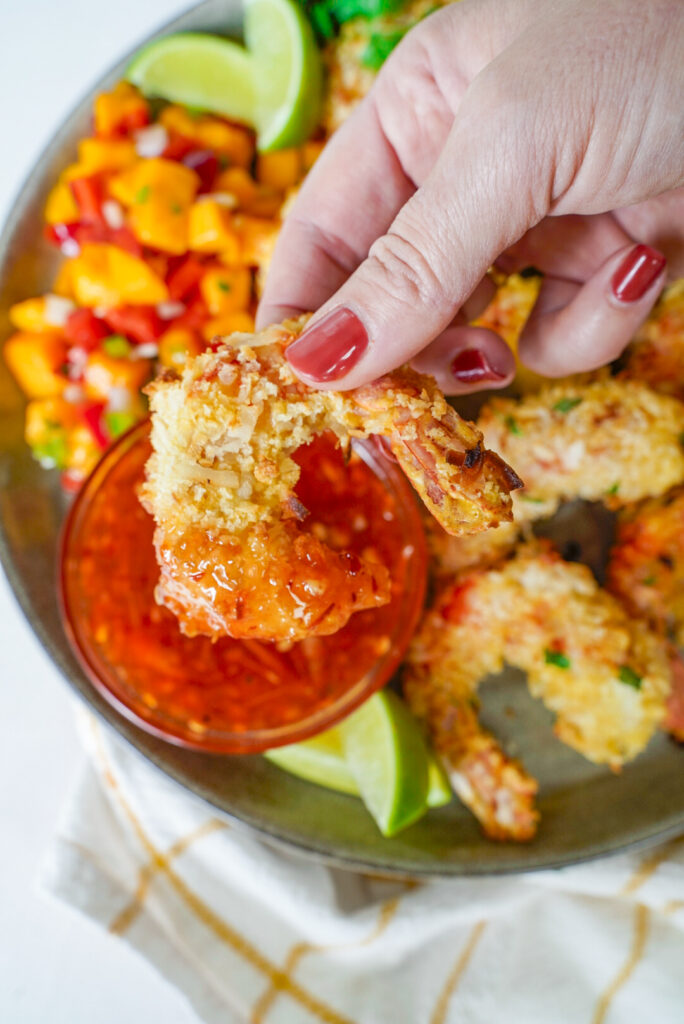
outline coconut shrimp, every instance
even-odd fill
[[[625,364],[621,377],[643,381],[657,392],[672,395],[684,401],[684,279],[680,279],[664,291],[649,317],[637,334],[625,353]]]
[[[527,672],[529,690],[556,714],[555,735],[594,763],[606,763],[616,769],[642,751],[665,716],[670,687],[670,670],[664,645],[645,623],[631,619],[618,601],[599,587],[587,566],[565,562],[548,545],[524,545],[501,567],[466,572],[444,588],[426,616],[409,651],[404,678],[405,695],[414,713],[426,723],[436,750],[444,760],[455,791],[479,819],[488,837],[523,840],[533,836],[538,816],[534,804],[536,785],[519,763],[507,757],[493,736],[483,730],[477,718],[477,687],[484,677],[510,665]]]
[[[522,476],[526,488],[516,496],[515,519],[521,522],[549,517],[564,500],[576,498],[602,502],[613,509],[649,497],[659,496],[684,481],[684,405],[673,397],[656,393],[638,381],[607,379],[585,384],[562,384],[545,386],[539,393],[518,399],[493,398],[482,410],[478,423],[487,444],[495,448]]]
[[[233,335],[225,344],[190,361],[179,378],[159,380],[150,386],[153,448],[141,497],[157,524],[155,539],[160,570],[157,598],[176,614],[185,632],[287,641],[335,632],[357,611],[389,601],[391,583],[387,569],[369,554],[361,558],[336,550],[306,528],[307,513],[295,491],[300,472],[294,453],[326,431],[344,446],[353,438],[381,434],[430,512],[452,533],[483,530],[512,518],[510,491],[522,483],[498,456],[484,448],[480,431],[457,415],[431,380],[405,368],[348,393],[312,390],[296,378],[283,354],[305,324],[305,318],[253,335]]]

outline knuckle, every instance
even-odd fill
[[[392,230],[374,243],[369,252],[368,261],[374,285],[382,289],[389,298],[411,307],[419,306],[440,309],[451,304],[440,273],[437,268],[439,261],[431,254],[425,253],[423,245],[413,241],[406,235]]]

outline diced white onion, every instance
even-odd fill
[[[163,320],[170,320],[182,315],[185,311],[186,307],[184,303],[175,301],[166,301],[158,304],[156,310],[159,317]]]
[[[102,204],[102,214],[108,226],[114,230],[122,228],[125,222],[124,211],[120,203],[112,199],[107,199]]]
[[[165,127],[159,123],[139,130],[135,135],[135,148],[138,155],[144,158],[153,158],[160,157],[168,145],[169,141],[168,133]]]
[[[138,344],[131,352],[130,358],[134,360],[139,359],[155,358],[158,354],[159,348],[157,344],[153,342]]]
[[[107,410],[111,412],[120,412],[127,411],[131,408],[132,400],[132,394],[127,388],[121,387],[112,387],[108,393],[107,406]]]
[[[47,294],[45,297],[44,316],[47,323],[53,326],[62,327],[66,322],[70,314],[75,310],[76,306],[70,299],[52,294]]]
[[[220,191],[222,192],[205,193],[197,197],[197,203],[212,201],[219,205],[228,209],[233,209],[237,207],[238,203],[237,197],[233,193]]]
[[[74,258],[79,256],[81,250],[78,242],[74,239],[70,238],[65,238],[60,245],[60,250],[62,254],[69,258]]]
[[[67,360],[74,367],[80,369],[86,365],[88,358],[88,351],[80,346],[73,346],[67,350]]]
[[[85,399],[85,393],[83,388],[77,384],[71,383],[65,386],[62,394],[65,401],[73,404],[77,404],[81,402]]]
[[[108,308],[101,306],[95,306],[92,310],[94,316],[100,319],[106,318],[108,312]]]

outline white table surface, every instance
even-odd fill
[[[124,943],[99,931],[91,922],[35,891],[36,872],[62,803],[81,761],[68,690],[31,633],[0,571],[0,1021],[15,1024],[137,1024],[159,1021],[169,1024],[196,1024],[197,1018],[184,999]],[[183,0],[0,0],[0,97],[2,101],[2,142],[0,162],[0,219],[4,219],[12,198],[45,142],[75,102],[109,65],[149,32],[191,4]]]

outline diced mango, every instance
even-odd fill
[[[129,223],[135,237],[143,244],[170,254],[180,255],[186,252],[188,247],[188,213],[180,204],[163,199],[151,199],[146,203],[133,206],[130,212]]]
[[[246,207],[258,196],[259,188],[257,184],[247,171],[243,167],[233,166],[219,173],[213,187],[214,192],[233,194],[239,207]]]
[[[61,394],[67,382],[65,376],[59,371],[65,360],[66,354],[66,345],[61,337],[53,333],[38,334],[24,331],[20,331],[9,338],[4,347],[4,358],[22,390],[29,398],[45,398]]]
[[[249,266],[259,266],[269,262],[280,230],[280,222],[272,220],[244,215],[234,217],[234,227],[240,243],[240,254],[241,262]]]
[[[44,213],[45,219],[48,224],[69,223],[79,219],[80,213],[78,206],[69,185],[64,181],[59,181],[51,190],[48,196]]]
[[[33,450],[34,456],[46,464],[50,464],[62,469],[68,466],[69,447],[68,442],[69,433],[78,422],[78,413],[74,405],[59,397],[33,399],[26,406],[25,439]]]
[[[193,118],[184,108],[171,104],[162,111],[159,120],[169,132],[174,132],[196,143],[198,148],[207,148],[226,158],[230,163],[245,167],[249,166],[254,156],[254,143],[252,133],[246,129],[209,115]]]
[[[320,155],[325,145],[324,141],[319,140],[317,141],[309,141],[305,142],[302,148],[302,159],[303,169],[306,174],[309,171]]]
[[[74,295],[72,275],[72,260],[64,260],[60,265],[55,279],[52,286],[53,293],[65,298],[74,299]]]
[[[119,171],[134,164],[138,159],[134,143],[128,140],[114,140],[91,138],[84,138],[78,145],[78,159],[76,163],[71,165],[63,172],[61,180],[67,182],[80,178],[86,178],[102,172],[110,172]]]
[[[145,261],[113,245],[101,244],[83,245],[80,255],[73,260],[71,273],[75,297],[79,305],[112,307],[139,304],[154,305],[168,300],[168,291],[164,282],[148,265]]]
[[[202,347],[196,334],[192,331],[182,328],[170,328],[159,338],[159,359],[163,366],[173,369],[180,369],[189,358],[197,355],[202,351]]]
[[[178,162],[161,158],[139,159],[130,167],[113,177],[109,182],[109,189],[113,197],[125,206],[142,205],[151,200],[164,200],[186,208],[192,203],[200,183],[199,177],[193,170]]]
[[[123,388],[135,395],[151,376],[152,362],[148,359],[114,358],[101,351],[94,351],[89,357],[84,369],[83,380],[87,397],[94,401],[107,401],[113,389]]]
[[[260,154],[257,160],[256,176],[258,181],[279,190],[284,191],[298,183],[303,173],[302,155],[299,148],[287,148],[272,152]]]
[[[254,319],[252,315],[245,311],[242,311],[216,317],[206,322],[202,329],[202,334],[206,341],[210,341],[217,336],[226,336],[235,332],[248,333],[253,333],[254,329]]]
[[[188,243],[190,249],[198,252],[225,253],[233,264],[237,262],[239,255],[239,244],[233,225],[232,213],[213,200],[200,200],[192,205],[189,212]]]
[[[200,283],[200,292],[212,316],[221,316],[240,311],[246,310],[250,303],[252,275],[250,271],[243,267],[230,269],[218,268],[209,269],[203,276]]]
[[[108,137],[114,134],[123,127],[142,127],[148,119],[149,108],[147,102],[140,94],[136,88],[129,83],[121,81],[109,92],[98,95],[94,104],[94,123],[96,135]]]
[[[15,304],[9,309],[9,318],[12,325],[21,331],[41,333],[48,332],[54,333],[56,329],[45,320],[46,299],[42,296],[25,300]]]
[[[102,450],[95,439],[92,432],[86,424],[79,423],[67,433],[67,445],[66,468],[77,477],[86,477],[92,470],[102,454]]]

